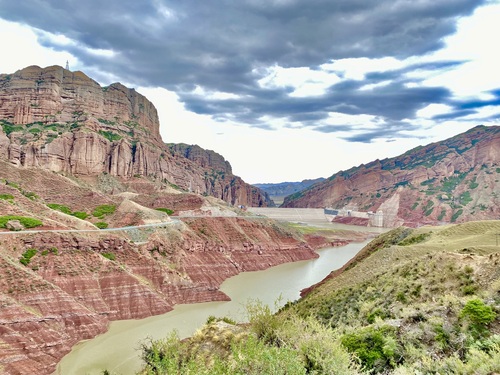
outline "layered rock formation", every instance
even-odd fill
[[[174,185],[182,189],[201,194],[212,195],[234,205],[263,206],[271,204],[269,197],[261,191],[233,175],[229,163],[217,154],[194,146],[190,147],[202,155],[215,155],[208,158],[191,157],[183,152],[175,152],[185,146],[171,149],[163,143],[159,133],[159,122],[157,112],[153,104],[140,94],[118,83],[103,87],[81,72],[71,72],[55,65],[44,69],[32,66],[12,74],[0,76],[0,155],[16,166],[30,168],[34,167],[77,176],[95,176],[105,173],[124,179],[141,176],[156,182]]]
[[[462,222],[470,220],[493,219],[500,219],[500,126],[478,126],[464,133],[444,141],[413,149],[398,157],[376,161],[334,174],[330,178],[307,189],[286,197],[283,207],[328,207],[358,211],[365,211],[379,212],[381,225],[388,227],[400,225],[416,226],[441,222]]]
[[[109,321],[119,319],[134,319],[167,312],[177,303],[201,302],[228,299],[218,288],[223,280],[242,271],[260,270],[280,263],[315,258],[317,254],[294,234],[265,220],[245,220],[237,218],[191,218],[174,225],[148,233],[148,239],[140,245],[131,242],[126,232],[114,234],[40,233],[1,237],[0,246],[0,330],[1,334],[0,369],[6,374],[51,374],[58,360],[79,340],[90,338],[106,330]],[[37,250],[26,264],[19,263],[28,249]]]

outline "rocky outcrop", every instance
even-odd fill
[[[14,125],[23,125],[40,123],[44,125],[57,123],[61,124],[68,123],[92,125],[97,129],[105,125],[114,126],[130,126],[157,143],[161,143],[161,138],[159,132],[159,122],[156,109],[152,103],[139,93],[118,83],[103,87],[80,71],[72,72],[59,66],[53,66],[42,69],[37,66],[31,66],[11,74],[0,74],[0,118],[7,120]]]
[[[178,144],[169,144],[170,151],[175,154],[179,154],[194,162],[202,167],[209,168],[213,169],[215,171],[230,174],[232,174],[232,169],[230,163],[224,159],[221,155],[215,152],[210,150],[206,150],[196,145]]]
[[[311,259],[318,256],[309,245],[285,229],[263,219],[250,221],[239,218],[188,218],[182,223],[149,233],[147,241],[139,245],[132,242],[125,235],[60,233],[30,234],[3,237],[0,246],[0,328],[1,335],[0,368],[6,374],[51,374],[59,360],[78,341],[90,338],[105,331],[111,320],[141,318],[169,311],[175,304],[208,301],[227,300],[227,296],[218,290],[224,280],[243,271],[259,270],[286,262]],[[24,265],[19,262],[29,248],[37,251]],[[315,243],[325,243],[316,239]]]
[[[81,72],[71,72],[56,65],[44,69],[32,66],[8,75],[0,74],[0,157],[18,167],[31,168],[41,168],[60,173],[70,174],[78,177],[95,176],[105,173],[126,180],[140,176],[158,184],[169,184],[194,193],[212,195],[234,205],[263,206],[272,204],[268,196],[259,189],[247,184],[232,173],[230,164],[220,155],[212,151],[204,150],[197,146],[177,145],[166,146],[160,137],[158,116],[154,105],[141,94],[118,83],[103,87]]]
[[[383,218],[384,226],[390,227],[400,225],[415,226],[445,222],[462,222],[470,220],[493,219],[500,219],[500,126],[478,126],[464,133],[444,141],[417,148],[395,158],[379,160],[344,171],[336,173],[326,180],[285,198],[283,207],[331,207],[341,209],[345,207],[350,210],[379,212]]]

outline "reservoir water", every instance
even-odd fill
[[[318,250],[319,258],[313,260],[284,264],[261,271],[242,273],[226,280],[220,289],[232,299],[228,302],[211,302],[176,306],[172,312],[139,320],[128,320],[112,322],[107,332],[93,339],[76,344],[72,351],[61,360],[55,374],[74,374],[99,375],[106,369],[115,375],[131,375],[136,373],[141,366],[139,346],[148,339],[158,339],[166,337],[171,331],[176,330],[181,338],[192,335],[196,329],[202,326],[210,315],[218,317],[226,316],[238,321],[245,321],[245,305],[250,300],[258,300],[270,306],[279,308],[289,301],[293,301],[299,298],[301,290],[320,281],[332,271],[341,267],[359,252],[367,242],[350,244],[342,247],[327,248]]]

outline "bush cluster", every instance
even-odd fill
[[[163,212],[170,216],[171,215],[175,212],[174,211],[170,209],[166,208],[155,208],[155,210]]]
[[[95,208],[92,213],[93,216],[99,218],[103,218],[105,215],[109,215],[114,213],[116,209],[116,205],[108,205],[104,204],[106,205],[100,205]]]
[[[9,215],[5,216],[0,216],[0,228],[5,228],[7,223],[12,220],[17,220],[26,228],[32,228],[36,227],[41,226],[43,225],[42,221],[34,218],[21,216],[13,215]]]
[[[64,213],[78,218],[82,220],[86,219],[89,215],[85,212],[81,211],[77,211],[73,212],[70,208],[64,205],[55,203],[50,203],[46,205],[52,209],[57,210]]]

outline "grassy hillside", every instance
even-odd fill
[[[254,301],[247,306],[249,324],[243,326],[221,321],[213,318],[191,338],[181,341],[174,335],[164,340],[150,343],[143,348],[144,369],[141,374],[164,374],[168,373],[199,374],[358,374],[366,373],[402,374],[493,374],[500,371],[500,246],[496,246],[496,235],[500,233],[500,221],[486,221],[439,227],[424,227],[417,229],[399,228],[382,235],[370,243],[343,272],[327,280],[299,301],[289,304],[276,315],[270,314],[270,309]]]

